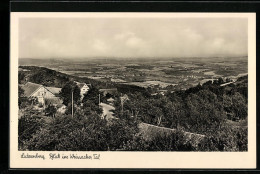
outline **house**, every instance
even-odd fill
[[[60,97],[60,92],[62,88],[51,87],[47,87],[45,88],[51,92],[51,93],[55,95],[55,97],[45,97],[45,105],[47,105],[51,104],[57,107],[60,107],[62,104],[62,99]]]
[[[80,90],[81,99],[83,99],[84,95],[85,94],[89,91],[90,87],[88,87],[92,85],[90,84],[82,83],[76,82],[76,83]]]
[[[54,94],[45,87],[42,85],[30,82],[27,82],[26,84],[22,86],[22,88],[24,91],[24,96],[28,98],[33,98],[33,97],[37,98],[37,99],[39,103],[44,104],[45,97],[46,98],[52,98],[57,97]]]

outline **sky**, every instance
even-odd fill
[[[19,20],[19,58],[89,58],[102,57],[123,58],[176,57],[197,57],[226,56],[246,56],[248,52],[248,31],[247,19],[239,18],[144,18],[56,18],[23,18]]]

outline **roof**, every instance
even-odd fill
[[[84,83],[79,83],[77,84],[80,89],[87,84]]]
[[[86,85],[89,86],[87,85],[92,85],[90,84],[83,83],[77,82],[75,81],[77,85],[80,89]]]
[[[139,127],[139,132],[145,140],[150,140],[159,135],[172,135],[176,134],[177,130],[178,129],[174,129],[163,127],[157,126],[150,124],[145,123],[141,123],[137,126]],[[188,132],[183,132],[184,136],[184,138],[187,142],[188,140],[192,141],[195,146],[202,141],[205,137],[205,135]]]
[[[24,90],[24,94],[26,97],[30,97],[33,93],[41,87],[42,87],[42,85],[30,82],[28,82],[23,86],[22,87]]]
[[[46,87],[51,93],[55,94],[59,94],[61,90],[61,88],[51,87]]]

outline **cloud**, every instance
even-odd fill
[[[118,46],[119,44],[121,45],[123,44],[124,45],[128,48],[143,48],[144,44],[145,46],[145,41],[140,37],[138,37],[135,33],[127,31],[125,32],[124,32],[117,34],[114,36],[115,42]]]
[[[127,31],[126,32],[118,33],[120,34],[115,34],[114,39],[117,40],[126,40],[127,39],[135,36],[135,33]]]
[[[104,41],[97,39],[95,39],[93,43],[93,48],[98,51],[103,52],[104,52],[108,50],[108,43],[107,45]]]
[[[130,37],[132,38],[128,38],[126,42],[126,45],[129,47],[135,48],[139,48],[144,46],[144,41],[141,39],[137,37]]]
[[[42,58],[55,58],[100,57],[176,57],[227,55],[246,55],[248,43],[247,26],[247,19],[225,18],[208,18],[198,19],[194,18],[186,19],[170,18],[166,19],[162,18],[127,19],[115,18],[111,19],[99,18],[62,19],[50,18],[52,19],[44,18],[35,19],[33,18],[24,18],[19,20],[19,57]]]

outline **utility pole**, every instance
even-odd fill
[[[45,98],[43,96],[43,108],[45,109],[46,108],[45,103]]]
[[[73,117],[73,90],[72,92],[72,119]]]
[[[123,110],[124,102],[127,100],[129,99],[127,98],[123,96],[124,97],[120,97],[121,101],[121,111],[123,114]]]
[[[43,106],[45,110],[45,92],[46,94],[45,89],[44,87],[44,94],[42,95],[43,97]]]
[[[121,111],[123,114],[123,106],[124,102],[121,98]]]
[[[100,104],[100,93],[99,95],[99,106]]]

